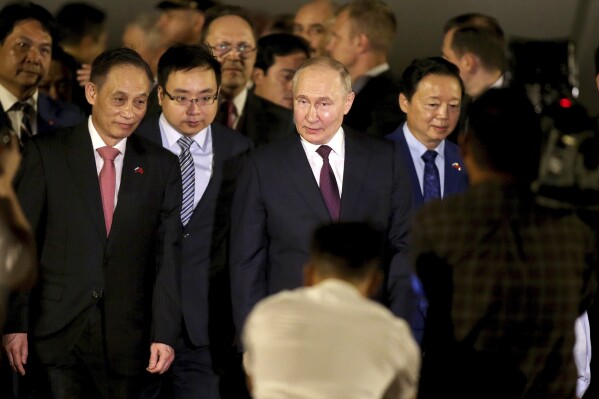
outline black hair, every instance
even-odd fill
[[[115,49],[107,50],[96,57],[92,63],[91,68],[90,81],[98,86],[102,85],[107,75],[111,69],[118,66],[129,65],[140,69],[144,71],[147,77],[149,82],[153,81],[152,73],[150,68],[137,52],[127,48],[117,48]]]
[[[158,84],[164,88],[171,73],[177,71],[182,71],[190,70],[194,68],[206,68],[214,71],[216,78],[217,88],[220,87],[222,74],[221,69],[221,65],[218,60],[214,57],[210,48],[205,45],[177,45],[169,48],[161,57],[158,63]]]
[[[464,91],[464,85],[457,66],[441,57],[428,57],[430,58],[415,59],[403,72],[400,81],[400,92],[410,101],[417,90],[418,86],[422,79],[429,75],[449,76],[455,78],[459,83],[463,97]]]
[[[379,260],[381,259],[383,244],[383,237],[382,233],[366,223],[350,222],[327,224],[318,228],[313,235],[310,255],[314,265],[322,273],[352,280],[364,278],[370,271],[380,267]]]
[[[263,70],[266,75],[268,70],[275,62],[275,56],[284,56],[300,52],[305,54],[308,59],[310,56],[310,52],[309,43],[303,38],[291,34],[277,33],[261,37],[257,42],[257,53],[255,67]]]
[[[106,17],[105,13],[98,8],[89,4],[82,2],[74,2],[65,4],[57,13],[56,19],[60,29],[60,41],[62,45],[73,46],[78,45],[87,34],[97,40],[105,28],[104,24]]]
[[[485,169],[507,174],[523,185],[528,186],[537,176],[542,143],[542,132],[539,118],[526,95],[513,89],[490,89],[468,107],[466,130],[462,133],[467,135],[473,157],[476,163]]]
[[[57,25],[52,15],[43,7],[31,2],[25,2],[23,3],[11,3],[3,7],[0,11],[0,44],[3,44],[6,38],[13,31],[14,27],[18,22],[26,20],[36,20],[42,25],[43,29],[49,33],[54,43],[57,37]]]

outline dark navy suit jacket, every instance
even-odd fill
[[[468,185],[468,177],[465,169],[463,160],[459,152],[459,147],[455,144],[449,141],[445,141],[444,151],[445,165],[444,181],[443,198],[458,193],[465,191]],[[403,132],[404,123],[392,133],[384,137],[396,143],[401,157],[410,177],[412,185],[412,193],[413,205],[416,210],[424,204],[424,200],[421,188],[409,148]],[[455,164],[459,165],[459,168],[453,165]]]
[[[240,171],[242,158],[253,146],[251,140],[237,132],[213,122],[212,127],[213,159],[213,171],[208,185],[188,223],[183,229],[182,252],[182,284],[181,288],[183,317],[187,335],[194,346],[206,346],[210,344],[213,348],[222,344],[230,347],[233,334],[229,287],[228,259],[230,212],[236,181]],[[151,116],[144,121],[136,133],[162,146],[162,141],[158,122],[159,114]]]
[[[459,147],[455,144],[446,140],[444,149],[445,167],[444,179],[443,198],[458,193],[465,191],[468,185],[468,179],[466,171],[464,168],[464,163],[459,153]],[[410,178],[412,190],[412,202],[415,210],[419,208],[424,204],[424,200],[420,184],[413,161],[403,130],[404,124],[401,124],[394,132],[384,137],[394,142],[396,146],[396,151],[400,156],[403,164]],[[408,321],[413,331],[416,340],[421,344],[423,336],[427,305],[426,299],[420,282],[414,274],[412,281],[413,290],[420,297],[419,302],[418,311],[409,317]],[[459,168],[452,165],[459,164]]]

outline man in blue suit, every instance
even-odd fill
[[[433,150],[436,154],[434,164],[437,169],[439,178],[439,198],[464,191],[467,186],[467,176],[457,145],[444,139],[453,131],[458,121],[460,112],[460,104],[464,89],[457,67],[440,57],[432,57],[413,61],[402,75],[399,103],[401,109],[406,115],[406,122],[385,138],[395,141],[411,179],[414,206],[418,207],[428,200],[435,198],[433,196],[425,198],[424,183],[426,161],[422,159],[425,152]]]
[[[456,126],[459,119],[461,99],[465,90],[457,67],[440,57],[432,57],[413,61],[402,74],[399,104],[407,119],[400,127],[385,137],[396,143],[397,151],[410,177],[412,190],[412,202],[416,209],[431,200],[438,199],[466,190],[468,181],[458,146],[446,139]],[[426,308],[426,302],[418,279],[414,277],[412,282],[415,292],[421,293],[418,311],[408,319],[418,342],[422,341]]]

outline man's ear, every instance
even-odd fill
[[[359,33],[361,34],[356,35],[356,44],[358,52],[358,53],[362,53],[368,51],[371,47],[370,41],[368,37],[363,33]]]
[[[93,83],[88,81],[85,86],[85,93],[86,99],[90,105],[94,105],[95,104],[95,100],[97,93],[97,86]]]
[[[406,96],[402,93],[400,93],[399,98],[399,104],[400,108],[403,112],[407,114],[407,109],[409,101]]]
[[[162,108],[163,102],[164,91],[161,85],[158,85],[157,89],[157,93],[158,101],[159,104]]]
[[[261,83],[265,77],[265,71],[260,68],[254,68],[252,74],[252,79],[254,83],[254,84],[258,85],[261,84]]]
[[[460,71],[463,71],[467,74],[471,75],[477,72],[480,67],[480,60],[475,54],[467,52],[460,58],[459,63],[459,67]]]

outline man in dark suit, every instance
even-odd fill
[[[16,184],[19,199],[37,237],[40,265],[39,282],[28,295],[21,296],[12,303],[3,341],[12,368],[25,375],[28,353],[39,360],[53,397],[131,398],[139,392],[145,372],[164,373],[174,359],[174,347],[180,326],[179,284],[181,177],[176,157],[152,143],[132,134],[144,115],[152,77],[150,69],[138,54],[127,48],[104,52],[94,60],[90,81],[85,88],[88,101],[92,104],[92,114],[87,123],[34,138],[27,145]]]
[[[183,220],[181,303],[183,310],[183,329],[175,348],[177,355],[172,370],[174,392],[164,392],[168,398],[219,398],[219,379],[214,370],[223,368],[222,362],[233,342],[228,275],[228,250],[231,204],[237,176],[240,170],[240,159],[252,146],[251,140],[232,130],[213,122],[218,108],[217,98],[221,81],[221,66],[208,49],[198,46],[173,46],[161,57],[158,67],[158,99],[163,112],[144,121],[139,130],[139,134],[165,147],[180,157],[185,193],[188,180],[194,188],[189,188],[191,199],[189,216]],[[193,175],[186,179],[185,152],[179,142],[190,140],[189,152],[193,166]]]
[[[84,115],[79,109],[61,104],[38,92],[38,88],[50,66],[53,40],[56,36],[54,18],[43,8],[33,3],[21,4],[14,3],[6,6],[0,11],[0,78],[0,126],[8,126],[15,135],[23,142],[33,135],[80,123],[84,120]]]
[[[455,129],[460,113],[460,103],[464,90],[457,67],[439,56],[414,60],[402,74],[399,105],[408,120],[385,138],[395,142],[403,164],[410,177],[412,189],[412,200],[416,209],[431,200],[440,199],[465,190],[468,184],[467,176],[457,145],[444,139]],[[422,294],[418,311],[408,319],[417,342],[422,342],[426,312],[426,302],[423,291],[418,291]],[[416,277],[413,283],[415,287],[421,287]]]
[[[233,204],[232,223],[231,256],[230,260],[234,319],[239,334],[250,310],[260,299],[284,289],[302,286],[302,268],[308,257],[310,236],[317,226],[332,221],[368,221],[387,235],[387,300],[397,314],[406,316],[411,308],[410,273],[406,260],[406,239],[411,208],[408,176],[395,160],[394,148],[390,143],[341,128],[343,117],[350,109],[354,98],[349,73],[342,64],[329,58],[317,57],[309,60],[299,68],[294,78],[294,115],[298,134],[260,148],[250,155],[240,177]]]
[[[256,59],[256,38],[252,23],[246,12],[238,6],[221,5],[211,8],[206,14],[206,20],[203,32],[203,40],[210,45],[222,66],[223,73],[221,90],[219,96],[219,113],[217,117],[217,121],[240,132],[251,139],[256,146],[262,145],[289,135],[293,127],[293,112],[257,96],[248,88]]]
[[[392,44],[397,27],[396,18],[391,8],[381,0],[355,0],[345,5],[338,10],[327,47],[331,57],[344,64],[349,71],[352,78],[352,88],[356,95],[353,106],[343,122],[345,126],[364,132],[381,137],[394,130],[404,120],[397,108],[397,98],[399,94],[399,85],[390,72],[387,53]]]
[[[438,154],[434,161],[438,176],[440,198],[463,191],[467,188],[468,180],[458,146],[444,139],[455,129],[460,115],[460,104],[464,91],[458,68],[450,62],[438,57],[432,57],[415,60],[404,70],[401,80],[401,92],[399,96],[399,105],[408,120],[385,138],[396,142],[402,155],[402,159],[411,179],[414,205],[418,209],[430,197],[425,199],[423,182],[426,169],[422,156],[426,151],[431,150]]]

